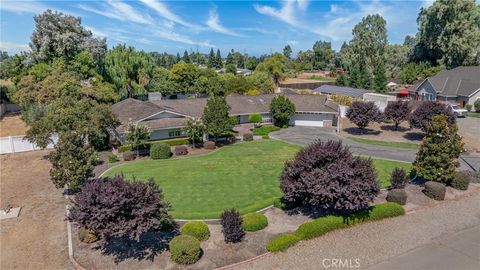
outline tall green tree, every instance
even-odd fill
[[[223,62],[220,51],[221,50],[217,49],[216,53],[216,57],[215,64],[216,62],[215,68],[217,68],[218,69],[223,67]]]
[[[158,92],[164,95],[173,94],[178,93],[181,89],[180,85],[173,79],[173,75],[171,71],[167,69],[161,67],[157,67],[152,70],[152,76],[147,88],[149,92]]]
[[[143,96],[147,94],[146,86],[148,85],[153,67],[153,62],[150,56],[143,52],[138,52],[132,47],[127,47],[124,45],[117,45],[105,54],[105,73],[108,81],[114,84],[118,92],[122,98],[130,97]]]
[[[185,50],[182,58],[182,61],[186,63],[191,63],[191,60],[187,50]]]
[[[125,139],[126,143],[132,145],[132,147],[136,150],[137,156],[139,155],[139,151],[142,146],[147,142],[150,137],[150,132],[148,128],[137,123],[129,123],[127,127],[127,130],[125,135]]]
[[[180,91],[186,93],[193,93],[194,91],[193,87],[200,74],[199,75],[199,70],[197,66],[193,64],[185,63],[179,63],[174,65],[170,71],[171,71],[173,81],[180,86]]]
[[[414,60],[421,61],[428,61],[435,65],[439,63],[444,65],[448,68],[452,68],[464,65],[480,65],[480,5],[476,4],[475,0],[437,0],[429,8],[422,8],[419,14],[417,20],[419,31],[417,34],[417,44],[415,48]]]
[[[290,45],[286,45],[283,49],[283,54],[286,58],[290,58],[292,53],[292,49],[291,49]]]
[[[226,101],[225,97],[215,96],[209,98],[203,112],[202,120],[206,127],[208,133],[214,136],[215,140],[220,136],[229,132],[235,126],[229,117],[229,112],[230,108]]]
[[[216,61],[215,54],[213,50],[213,48],[211,48],[208,59],[207,65],[209,68],[213,68],[216,67]]]
[[[295,111],[295,106],[287,97],[283,96],[278,96],[273,98],[270,104],[270,110],[273,120],[274,125],[278,126],[279,127],[288,127],[289,122],[290,118],[294,115]]]
[[[331,42],[321,41],[317,41],[313,46],[314,57],[313,62],[313,67],[316,69],[320,69],[325,68],[330,64],[332,63],[334,56],[335,51],[332,49]]]
[[[353,61],[365,66],[370,73],[375,73],[375,68],[381,64],[385,64],[385,53],[387,45],[387,38],[386,21],[380,15],[376,14],[377,15],[369,15],[363,18],[362,21],[355,25],[352,31],[353,37],[349,45],[351,48]]]
[[[380,64],[375,70],[373,85],[373,88],[376,92],[381,93],[386,93],[387,91],[387,85],[388,81],[386,73],[385,66],[382,64]]]
[[[458,129],[455,123],[450,125],[448,124],[446,115],[434,115],[431,124],[429,127],[426,135],[423,139],[415,161],[413,164],[414,169],[418,175],[429,181],[436,181],[448,184],[453,180],[456,168],[459,166],[458,159],[463,150],[463,143],[461,137],[457,134]]]
[[[287,60],[282,54],[278,53],[275,53],[271,56],[266,58],[264,61],[257,65],[256,70],[256,71],[261,72],[267,72],[272,78],[276,86],[279,82],[286,77],[285,69],[285,65]]]
[[[185,133],[190,139],[194,148],[196,147],[196,142],[201,142],[203,137],[204,132],[207,130],[205,125],[204,125],[202,120],[198,118],[189,118],[186,123],[184,130]]]

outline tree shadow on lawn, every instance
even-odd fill
[[[380,129],[386,131],[401,132],[405,132],[411,130],[410,128],[405,128],[407,127],[399,126],[397,129],[394,124],[390,124],[392,125],[384,125],[380,126]]]
[[[408,132],[403,135],[403,137],[411,141],[422,141],[422,140],[425,135],[425,133],[421,132]]]
[[[342,130],[344,131],[351,135],[378,135],[383,132],[381,132],[381,131],[368,128],[362,129],[353,127],[349,127]]]
[[[124,238],[116,238],[111,240],[103,247],[97,245],[96,249],[101,249],[102,254],[114,256],[114,260],[116,264],[128,259],[147,260],[153,261],[157,255],[167,250],[170,240],[178,233],[174,230],[170,231],[148,232],[142,234],[139,241],[131,240]]]

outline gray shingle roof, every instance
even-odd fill
[[[364,93],[369,93],[373,92],[369,90],[356,88],[339,86],[331,85],[323,85],[313,90],[319,92],[323,94],[334,94],[353,97],[358,98],[362,98]]]
[[[112,110],[117,116],[119,120],[123,123],[127,123],[131,120],[132,121],[137,121],[153,114],[162,110],[160,107],[150,102],[141,101],[135,99],[129,98],[112,105]]]
[[[434,76],[427,78],[427,79],[433,86],[439,95],[446,96],[464,96],[468,97],[475,93],[476,91],[480,89],[480,66],[462,66],[450,70],[446,70]]]

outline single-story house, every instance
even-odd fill
[[[112,109],[122,124],[116,130],[116,137],[123,143],[127,125],[131,122],[148,127],[151,132],[150,140],[159,140],[176,138],[185,136],[182,131],[186,124],[187,119],[192,118],[200,118],[207,103],[207,98],[184,99],[170,100],[154,100],[144,101],[128,98],[113,105]],[[337,126],[339,108],[338,104],[330,100],[324,95],[284,95],[288,98],[295,104],[296,111],[289,124],[299,126]],[[236,116],[238,124],[248,123],[248,115],[255,113],[262,114],[262,123],[271,123],[272,119],[269,108],[270,103],[276,94],[266,94],[268,95],[250,96],[231,95],[226,98],[227,103],[231,108],[229,112],[230,116]]]
[[[321,93],[322,94],[333,95],[350,96],[348,97],[358,98],[362,99],[365,93],[371,93],[374,91],[364,89],[332,85],[322,85],[322,86],[315,88],[313,91]]]
[[[463,66],[448,70],[443,71],[436,75],[426,79],[415,88],[418,95],[418,100],[426,100],[439,101],[451,103],[457,103],[464,107],[467,103],[473,105],[476,100],[480,98],[480,66]]]

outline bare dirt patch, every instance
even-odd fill
[[[20,217],[11,219],[2,220],[0,224],[0,245],[1,249],[0,256],[1,260],[0,269],[73,269],[68,259],[65,214],[65,202],[61,190],[57,190],[50,181],[49,176],[50,163],[44,157],[49,151],[37,151],[33,152],[0,155],[1,170],[0,189],[0,204],[2,208],[9,204],[21,206]]]
[[[0,120],[0,137],[11,136],[24,135],[29,128],[28,127],[22,119],[21,121],[20,114],[16,113],[17,114],[7,114],[3,116]]]

